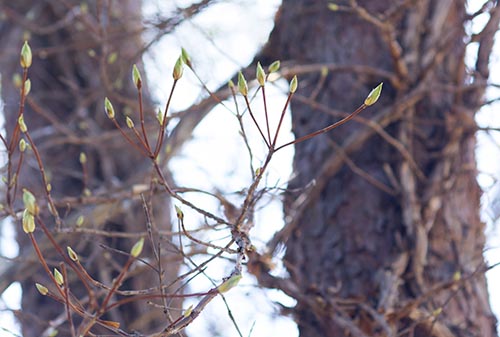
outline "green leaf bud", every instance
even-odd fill
[[[176,205],[175,204],[175,209],[177,218],[181,220],[183,220],[184,216],[184,215],[181,209]]]
[[[27,145],[25,140],[23,139],[25,138],[21,138],[19,142],[19,148],[20,152],[25,152]]]
[[[184,48],[181,48],[181,54],[182,60],[190,69],[192,66],[191,60],[190,56]]]
[[[21,132],[26,133],[28,129],[27,128],[27,127],[25,123],[23,114],[21,114],[18,119],[18,122]]]
[[[243,72],[239,72],[238,75],[238,89],[240,93],[244,96],[247,96],[248,94],[248,87],[247,82],[242,73]]]
[[[108,118],[113,119],[115,118],[115,112],[112,104],[108,98],[106,96],[105,98],[105,110],[108,117]]]
[[[268,72],[270,73],[277,72],[280,68],[280,62],[281,61],[277,60],[272,63],[271,64],[268,68]]]
[[[79,260],[78,256],[74,250],[69,246],[67,246],[67,249],[68,255],[72,261],[77,262]]]
[[[85,218],[83,215],[79,215],[77,218],[76,222],[76,226],[79,227],[80,227],[84,224]]]
[[[292,94],[296,92],[298,85],[298,80],[296,74],[292,79],[290,83],[290,87],[289,88],[290,93],[292,93]]]
[[[130,127],[130,129],[134,128],[134,123],[130,117],[128,116],[126,116],[126,123],[129,129]]]
[[[142,85],[142,81],[141,76],[139,70],[135,64],[133,65],[132,76],[133,82],[135,86],[136,86],[138,90],[141,89]]]
[[[23,202],[26,209],[33,215],[37,215],[39,210],[38,205],[37,205],[35,196],[28,190],[24,188],[23,191]]]
[[[24,82],[24,95],[26,96],[30,93],[31,89],[31,81],[32,80],[28,79]]]
[[[85,153],[83,152],[81,152],[79,156],[79,160],[80,164],[84,165],[87,161],[87,157]]]
[[[60,286],[64,284],[64,280],[63,276],[56,267],[55,269],[54,267],[54,277],[58,285]]]
[[[183,73],[183,63],[182,56],[179,56],[174,66],[173,72],[173,76],[174,80],[178,80],[182,77]]]
[[[262,88],[265,85],[266,75],[259,61],[257,64],[256,73],[256,77],[259,84]]]
[[[35,283],[35,285],[37,289],[41,295],[45,296],[47,295],[49,291],[47,290],[49,289],[44,286],[38,283]]]
[[[136,258],[140,255],[143,249],[144,243],[144,238],[142,237],[135,243],[131,250],[131,255]]]
[[[224,293],[235,287],[239,282],[241,280],[242,276],[242,275],[238,273],[233,275],[232,276],[221,284],[217,289],[219,292],[220,293]]]
[[[23,213],[22,220],[22,224],[23,230],[26,234],[31,233],[33,233],[35,229],[35,222],[33,214],[32,214],[27,210],[29,209],[25,209]]]
[[[381,82],[377,87],[371,90],[364,102],[364,103],[366,106],[370,106],[376,103],[380,96],[382,90],[383,82]]]
[[[30,67],[32,63],[32,52],[30,47],[27,41],[25,41],[23,45],[21,50],[20,63],[22,67],[26,69]]]

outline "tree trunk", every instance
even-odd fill
[[[12,83],[13,74],[23,73],[19,63],[19,53],[24,39],[28,39],[33,51],[33,64],[29,70],[32,88],[24,115],[27,126],[40,152],[47,176],[52,186],[52,193],[63,221],[62,230],[71,234],[58,234],[59,243],[64,250],[69,245],[79,254],[83,264],[92,277],[109,286],[128,258],[104,247],[109,247],[127,252],[140,237],[131,233],[145,233],[147,224],[139,194],[133,192],[135,186],[146,184],[145,196],[154,215],[152,231],[157,244],[161,241],[163,284],[168,284],[177,277],[178,263],[170,263],[179,256],[169,253],[168,238],[159,239],[158,230],[171,230],[168,201],[165,195],[157,197],[151,202],[152,193],[148,192],[153,173],[151,162],[127,144],[104,112],[104,97],[108,96],[114,104],[118,119],[123,120],[123,113],[138,113],[137,91],[131,79],[132,64],[139,62],[143,50],[141,12],[141,1],[131,0],[115,2],[101,1],[87,1],[85,6],[81,1],[29,1],[1,2],[2,21],[0,28],[0,40],[3,45],[0,64],[2,75],[2,98],[5,103],[6,128],[9,140],[16,124],[19,102],[19,91]],[[48,286],[51,282],[39,264],[26,234],[19,230],[20,255],[30,261],[22,273],[16,273],[17,280],[22,279],[22,310],[19,314],[23,336],[40,336],[51,321],[59,317],[63,323],[66,317],[63,305],[39,294],[34,286],[35,281]],[[109,312],[102,318],[119,322],[123,328],[145,332],[156,330],[168,324],[168,318],[163,310],[141,301],[133,303]],[[44,187],[36,160],[32,153],[29,153],[18,178],[18,189],[27,188],[37,196],[48,224],[52,227],[54,219],[48,216]],[[147,289],[158,286],[158,272],[142,264],[123,285],[123,289]],[[38,229],[37,234],[50,268],[57,267],[61,258]],[[78,296],[86,294],[77,279],[73,281],[71,290]],[[146,97],[147,123],[156,120]],[[61,335],[70,336],[67,323],[57,327]],[[87,155],[85,174],[79,159],[81,151]],[[85,218],[81,227],[76,228],[76,220],[82,214]],[[23,205],[18,199],[13,205],[17,211]],[[116,233],[107,235],[96,235],[99,230]],[[120,237],[119,232],[131,234],[130,238]],[[106,329],[94,333],[110,333]],[[151,247],[149,240],[145,247]]]
[[[294,162],[295,176],[289,186],[291,190],[300,189],[299,195],[292,191],[287,195],[285,208],[289,221],[278,237],[286,246],[284,262],[290,276],[286,289],[298,302],[293,310],[302,337],[317,336],[496,336],[495,319],[490,309],[484,272],[486,268],[482,254],[485,240],[484,227],[479,218],[479,199],[481,192],[476,182],[474,114],[481,104],[488,73],[487,63],[491,47],[492,35],[498,26],[499,14],[498,4],[491,10],[490,31],[478,36],[481,45],[476,68],[469,72],[464,64],[467,35],[464,29],[467,18],[464,1],[338,1],[329,10],[324,0],[284,1],[269,42],[261,56],[265,62],[279,59],[287,65],[317,65],[312,67],[295,67],[299,73],[299,90],[292,103],[293,132],[299,137],[326,126],[353,110],[362,103],[370,90],[383,80],[384,86],[381,99],[353,121],[327,134],[297,145]]]

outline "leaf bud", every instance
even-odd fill
[[[27,41],[25,41],[23,45],[21,50],[20,63],[22,67],[26,69],[30,67],[32,63],[32,52],[30,47]]]
[[[112,104],[108,98],[106,96],[104,101],[105,105],[105,110],[108,117],[108,118],[113,119],[115,118],[115,112]]]
[[[26,209],[33,215],[37,215],[39,210],[37,205],[35,196],[27,189],[25,187],[23,190],[23,202]]]
[[[67,249],[68,255],[72,261],[77,262],[79,260],[78,256],[74,250],[69,246],[67,246]]]
[[[64,280],[63,276],[56,267],[55,269],[54,267],[54,277],[58,285],[60,286],[64,284]]]
[[[25,123],[23,114],[21,114],[18,119],[18,122],[21,132],[26,133],[28,131],[27,127]]]
[[[290,83],[289,92],[293,94],[294,93],[296,92],[298,85],[298,80],[296,74],[292,79]]]
[[[240,93],[244,96],[247,96],[248,94],[248,87],[247,82],[242,73],[243,72],[239,72],[238,75],[238,89]]]
[[[135,243],[131,250],[131,255],[136,258],[140,255],[143,249],[144,243],[144,238],[142,237]]]
[[[366,106],[370,106],[376,103],[380,96],[382,90],[383,82],[381,82],[377,87],[371,90],[364,102],[364,103]]]
[[[173,76],[174,80],[178,80],[182,77],[183,73],[183,63],[182,56],[179,56],[174,66],[173,72]]]
[[[181,209],[176,205],[175,204],[176,215],[179,220],[183,220],[184,216],[184,215]]]
[[[44,296],[48,294],[48,288],[47,288],[41,284],[37,283],[35,283],[35,285],[40,294]]]
[[[263,87],[265,83],[266,75],[263,68],[262,67],[259,61],[257,64],[256,73],[256,77],[258,82],[261,87]]]
[[[270,73],[277,72],[280,68],[280,62],[281,61],[277,60],[272,63],[271,64],[268,68],[268,72]]]
[[[33,233],[35,229],[35,222],[33,214],[32,214],[27,210],[29,209],[25,209],[23,213],[22,222],[22,223],[23,230],[26,234]]]
[[[139,70],[135,64],[133,66],[132,73],[132,77],[134,85],[136,86],[138,90],[141,89],[142,85],[142,81],[141,76]]]
[[[129,129],[130,127],[130,129],[134,128],[134,123],[130,117],[128,116],[126,116],[126,123]]]
[[[181,54],[182,60],[190,69],[192,66],[192,64],[190,56],[184,48],[181,48]]]

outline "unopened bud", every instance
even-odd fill
[[[134,128],[134,123],[130,117],[128,116],[126,116],[126,123],[129,129],[130,127],[130,129]]]
[[[375,88],[371,90],[364,102],[364,103],[366,106],[370,106],[376,103],[380,96],[382,90],[383,82],[382,82]]]
[[[25,140],[23,139],[25,138],[21,138],[19,142],[19,148],[20,152],[25,152],[27,145]]]
[[[182,77],[183,73],[183,63],[182,56],[180,56],[177,60],[174,66],[173,75],[174,80],[178,80]]]
[[[23,190],[23,202],[26,209],[29,212],[33,215],[37,215],[39,210],[38,205],[37,205],[35,196],[27,189],[25,187]]]
[[[64,284],[64,280],[63,276],[56,267],[55,269],[54,267],[54,277],[58,285],[60,286]]]
[[[112,104],[108,98],[106,96],[104,101],[105,105],[105,110],[108,117],[108,118],[113,119],[115,118],[115,112]]]
[[[280,62],[281,61],[277,60],[272,63],[271,64],[268,68],[269,73],[272,73],[278,71],[280,68]]]
[[[228,279],[221,284],[217,289],[219,292],[220,293],[224,293],[235,287],[238,284],[242,277],[242,275],[238,273],[233,275]]]
[[[131,255],[136,258],[140,255],[143,249],[144,242],[144,238],[142,236],[134,245],[131,250]]]
[[[256,77],[258,82],[261,87],[264,86],[266,77],[264,70],[261,65],[259,61],[257,64],[256,73]]]
[[[136,65],[135,64],[133,65],[132,76],[134,85],[138,88],[136,89],[141,89],[142,85],[142,81],[140,73]]]
[[[24,120],[23,114],[21,114],[18,119],[18,124],[20,128],[21,132],[26,133],[27,131],[28,130]]]
[[[293,94],[294,93],[296,92],[298,85],[298,80],[296,74],[292,79],[290,83],[289,92]]]
[[[81,227],[83,225],[85,218],[83,215],[79,215],[76,221],[76,225],[77,227]]]
[[[179,220],[183,220],[184,216],[184,215],[181,209],[176,205],[175,204],[176,215]]]
[[[24,95],[26,96],[30,93],[31,89],[31,81],[32,80],[28,79],[24,82]]]
[[[23,230],[26,234],[33,233],[35,229],[35,222],[33,214],[32,214],[27,210],[29,209],[25,209],[23,213],[22,222],[22,223]]]
[[[185,49],[183,48],[181,48],[181,54],[182,60],[190,69],[192,66],[191,59],[189,55]]]
[[[164,118],[164,114],[162,112],[160,108],[159,108],[157,113],[157,117],[156,115],[158,121],[160,125],[163,125]]]
[[[38,283],[35,283],[35,285],[40,294],[44,296],[48,294],[48,288],[47,288],[44,286]]]
[[[248,87],[247,82],[242,73],[243,72],[239,72],[238,75],[238,89],[240,93],[244,96],[247,96],[248,94]]]
[[[67,249],[68,255],[72,261],[77,262],[79,260],[78,256],[74,250],[69,246],[67,246]]]
[[[22,67],[26,69],[30,67],[32,63],[32,52],[30,47],[27,41],[25,41],[21,50],[20,63]]]
[[[79,160],[80,164],[84,165],[87,161],[87,157],[85,153],[83,152],[81,152],[79,156]]]

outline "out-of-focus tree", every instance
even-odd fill
[[[18,224],[19,259],[2,269],[1,290],[18,280],[23,286],[22,310],[17,313],[25,336],[41,336],[56,327],[61,335],[99,334],[168,336],[181,333],[216,296],[222,295],[237,284],[246,265],[262,287],[280,289],[298,302],[294,308],[287,308],[297,322],[301,336],[496,336],[495,321],[489,306],[484,275],[487,268],[482,257],[484,235],[479,216],[479,189],[476,182],[474,113],[481,107],[489,73],[488,60],[500,19],[498,1],[489,1],[475,14],[466,14],[466,1],[343,1],[297,0],[284,2],[277,14],[274,29],[266,46],[232,83],[173,116],[166,101],[160,112],[155,111],[139,61],[151,43],[217,1],[203,0],[145,22],[141,16],[141,1],[92,1],[48,0],[37,2],[0,2],[0,25],[2,88],[6,124],[3,214]],[[223,194],[175,186],[166,165],[213,106],[233,96],[237,119],[252,117],[269,152],[261,162],[254,158],[253,181],[230,203]],[[254,93],[265,98],[265,88],[276,75],[290,80],[287,104],[291,105],[295,143],[294,176],[285,195],[286,224],[261,252],[252,245],[255,203],[268,191],[262,180],[275,152],[283,149],[275,136],[275,125],[255,118]],[[202,293],[184,294],[186,285],[217,258],[230,258],[233,271]],[[193,70],[189,54],[182,54],[173,69],[172,98],[183,71]],[[190,202],[189,193],[204,193],[220,203],[220,209],[210,210]],[[464,26],[484,12],[490,19],[481,33],[469,36]],[[205,220],[195,231],[185,230],[183,209],[192,209]],[[472,41],[479,45],[476,63],[471,70],[464,66],[465,49]],[[19,50],[26,39],[33,50],[33,64],[19,67]],[[287,276],[279,277],[272,271],[273,259],[283,250]],[[379,103],[363,112],[372,102],[367,93],[383,81],[385,86]],[[195,308],[180,311],[183,296],[196,296]],[[146,28],[154,31],[152,42],[144,41]],[[169,211],[172,198],[178,206],[172,218]],[[225,234],[225,241],[213,240],[212,233]],[[281,68],[272,70],[268,66],[281,59]],[[351,121],[337,129],[336,120]],[[174,118],[178,122],[167,131],[166,126]]]

